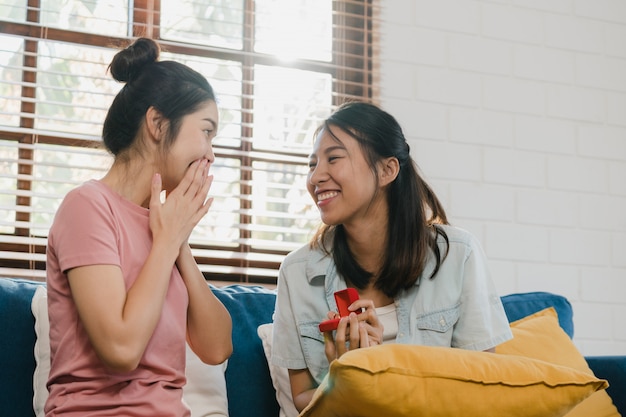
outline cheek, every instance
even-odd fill
[[[306,184],[306,188],[309,193],[309,194],[313,196],[314,192],[314,187],[311,183],[310,180],[310,176],[307,176]]]
[[[191,161],[188,155],[179,148],[175,150],[173,148],[171,152],[166,158],[162,167],[163,174],[166,176],[170,185],[176,186],[180,181],[184,175]]]
[[[207,141],[199,137],[190,135],[186,136],[180,137],[178,143],[177,141],[172,153],[175,157],[176,163],[184,165],[188,164],[202,157],[206,153],[207,145]]]

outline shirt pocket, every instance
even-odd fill
[[[460,316],[460,303],[451,307],[443,309],[425,313],[417,317],[416,323],[417,331],[421,334],[424,344],[432,346],[441,346],[450,347],[452,342],[452,335],[454,327]]]
[[[324,350],[324,337],[318,328],[319,322],[303,322],[299,324],[300,339],[305,361],[308,369],[315,380],[319,384],[328,371],[329,365]]]

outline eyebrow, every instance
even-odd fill
[[[216,121],[211,118],[203,118],[204,121],[210,122],[213,126],[215,128],[217,128],[217,124]]]
[[[324,154],[328,154],[336,150],[346,150],[345,146],[341,145],[336,145],[324,149]],[[309,157],[309,159],[315,158],[317,156],[314,154],[310,154]]]

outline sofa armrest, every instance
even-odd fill
[[[586,356],[587,363],[598,378],[606,379],[609,383],[609,387],[607,391],[621,415],[626,416],[626,390],[626,356],[610,356]]]

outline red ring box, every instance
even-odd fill
[[[355,301],[359,299],[358,291],[354,288],[346,288],[346,289],[335,292],[334,295],[340,317],[344,317],[350,314],[348,307]],[[319,328],[321,332],[324,332],[336,330],[336,329],[340,320],[341,319],[337,318],[323,321],[319,324]],[[356,311],[357,314],[361,313],[361,311]]]

